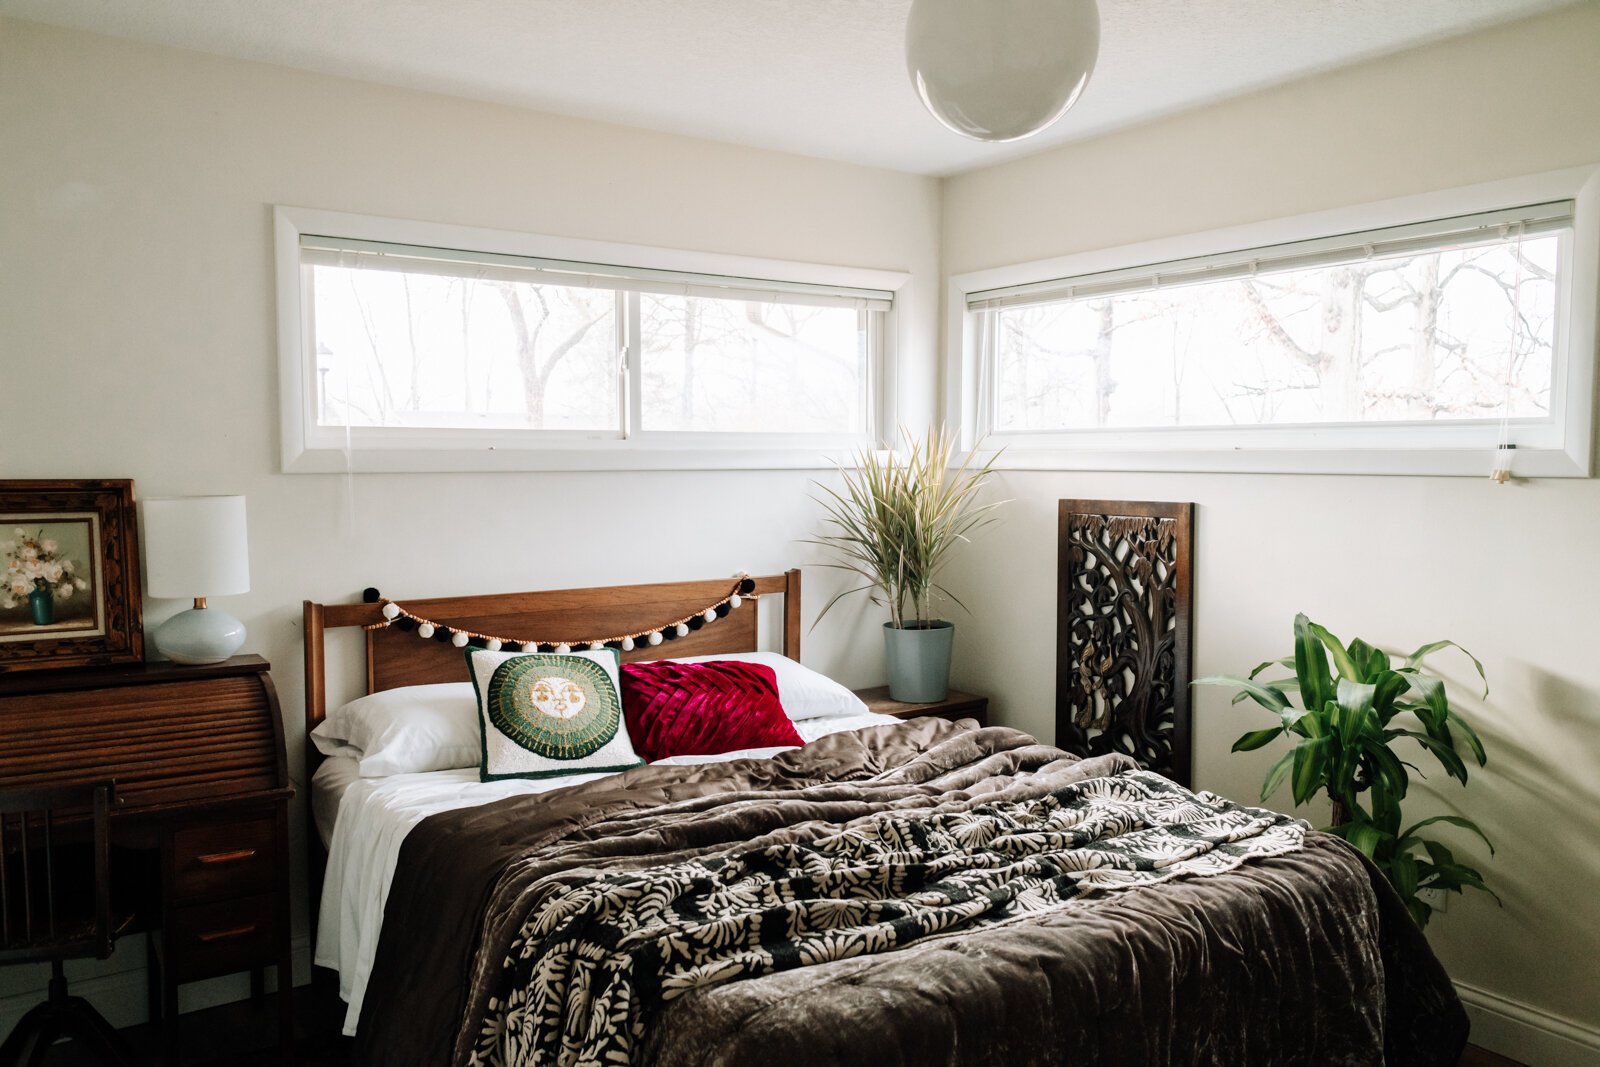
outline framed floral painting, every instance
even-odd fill
[[[132,480],[0,480],[0,672],[30,669],[135,663],[143,660],[142,610],[139,587],[139,552]]]

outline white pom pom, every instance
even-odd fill
[[[678,637],[687,636],[690,632],[689,626],[685,623],[679,623],[675,628],[675,632]]]
[[[588,646],[588,650],[595,651],[603,650],[605,646],[603,642],[592,642]]]
[[[422,639],[431,638],[436,631],[434,625],[430,623],[421,623],[417,629],[417,633]]]
[[[635,645],[633,638],[629,637],[625,637],[620,644],[623,651],[631,651],[634,649]]]
[[[381,610],[382,614],[385,619],[393,620],[399,616],[401,610],[397,604],[390,602],[384,604]]]
[[[717,616],[715,608],[708,608],[702,613],[702,617],[708,622],[716,622]]]
[[[451,643],[454,647],[463,648],[468,644],[469,638],[465,632],[457,632],[453,634],[451,638]]]
[[[489,639],[486,643],[486,649],[491,652],[500,651],[502,647],[502,642],[497,639]]]
[[[562,654],[569,654],[572,650],[570,645],[566,643],[562,643],[556,646],[556,652]]]
[[[661,644],[663,640],[663,635],[659,632],[653,632],[648,635],[648,644],[652,646],[656,646]]]
[[[736,609],[740,607],[742,603],[742,597],[738,594],[733,594],[729,599],[728,603],[731,609]]]

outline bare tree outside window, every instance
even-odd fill
[[[1549,414],[1556,338],[1558,236],[1550,235],[1366,259],[1314,268],[1171,286],[1085,299],[1066,299],[994,309],[993,428],[1004,433],[1064,430],[1423,422],[1542,417]]]

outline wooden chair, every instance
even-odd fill
[[[55,1041],[68,1036],[98,1054],[101,1062],[128,1065],[133,1060],[127,1045],[86,999],[68,995],[62,961],[71,958],[108,958],[116,934],[131,924],[131,914],[116,922],[113,917],[110,872],[109,813],[115,786],[110,782],[0,791],[0,965],[49,960],[52,966],[48,1000],[26,1013],[0,1048],[0,1067],[31,1067],[42,1062]]]

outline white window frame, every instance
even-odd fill
[[[278,205],[274,209],[282,471],[291,473],[712,469],[822,469],[847,460],[860,448],[875,445],[896,420],[895,355],[908,344],[909,316],[900,313],[911,278],[910,273],[812,264],[532,234]],[[641,270],[764,280],[797,285],[888,291],[893,295],[868,370],[868,433],[846,435],[737,433],[733,432],[479,430],[409,427],[329,429],[315,421],[316,386],[309,362],[313,357],[301,247],[303,234],[593,264],[617,264]],[[638,351],[628,351],[630,400],[637,411]]]
[[[1492,419],[1463,426],[1444,422],[1204,428],[1091,429],[1021,434],[989,434],[980,394],[985,370],[967,294],[1287,243],[1561,200],[1575,201],[1568,264],[1558,295],[1558,349],[1554,355],[1553,393],[1560,403],[1549,419],[1510,427],[1510,441],[1517,446],[1513,470],[1518,477],[1589,477],[1592,471],[1597,318],[1600,302],[1600,168],[1590,166],[951,276],[946,292],[946,418],[963,428],[963,445],[1005,450],[1000,466],[1022,469],[1487,476],[1502,429]]]

